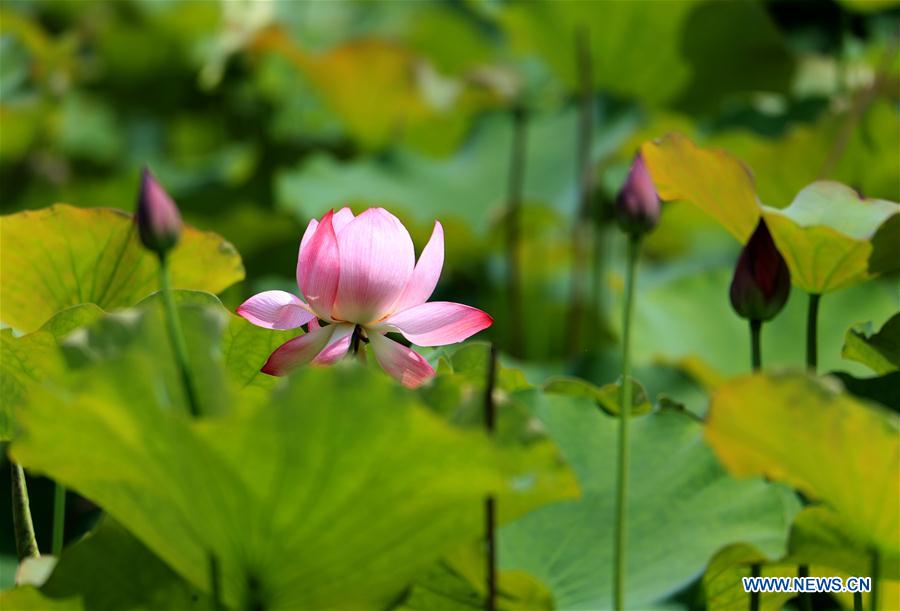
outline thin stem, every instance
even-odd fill
[[[760,607],[760,591],[752,591],[750,594],[749,611],[759,611]],[[761,577],[761,563],[753,563],[751,566],[751,577]]]
[[[880,564],[880,556],[877,550],[872,550],[871,567],[871,580],[870,603],[870,607],[872,611],[878,611],[879,596],[878,584],[879,582],[881,569]]]
[[[617,492],[616,510],[614,560],[614,605],[616,610],[621,611],[625,605],[625,576],[627,544],[626,530],[629,454],[629,426],[632,398],[632,388],[630,372],[630,340],[636,266],[640,245],[640,238],[635,235],[630,235],[628,241],[626,281],[623,310],[623,342],[620,413]]]
[[[217,557],[211,551],[208,555],[208,559],[210,582],[211,595],[210,600],[212,611],[223,611],[225,608],[221,600],[221,582],[220,569]]]
[[[53,517],[52,540],[52,554],[58,558],[61,554],[64,542],[65,517],[66,495],[66,487],[56,481],[54,491]]]
[[[495,611],[497,594],[496,555],[496,513],[495,500],[493,496],[489,496],[485,501],[485,515],[487,558],[486,563],[486,585],[487,595],[485,605],[486,611]],[[495,345],[491,344],[489,357],[488,368],[484,399],[484,412],[485,428],[489,436],[493,436],[495,430],[496,408],[493,397],[493,393],[496,381],[497,353]]]
[[[586,27],[580,27],[576,33],[575,58],[579,77],[580,103],[577,144],[577,166],[578,210],[574,218],[572,229],[572,252],[569,309],[567,320],[567,344],[572,354],[579,352],[582,335],[581,326],[584,311],[586,272],[586,265],[588,256],[590,232],[593,226],[590,221],[591,211],[592,173],[591,154],[594,117],[594,101],[590,47],[590,33]]]
[[[863,601],[861,592],[853,592],[853,611],[863,611]]]
[[[817,333],[819,304],[821,295],[817,294],[809,294],[807,321],[806,356],[806,364],[808,369],[814,374],[817,369]]]
[[[758,372],[761,368],[761,331],[762,321],[758,320],[750,320],[751,344],[751,360],[753,372]]]
[[[800,611],[812,611],[812,601],[810,593],[804,592],[799,594],[798,601],[799,599],[799,607]],[[798,567],[798,572],[797,574],[799,578],[804,578],[809,577],[809,566],[804,564]]]
[[[12,492],[12,510],[17,554],[20,561],[30,557],[39,557],[40,555],[36,540],[30,509],[29,499],[24,470],[20,464],[10,461]]]
[[[159,256],[159,283],[166,314],[167,328],[184,389],[191,415],[197,418],[200,414],[200,409],[189,366],[185,341],[180,319],[171,293],[168,264],[168,258],[164,255]]]
[[[351,336],[350,348],[349,351],[351,355],[356,355],[359,353],[359,349],[361,338],[361,329],[360,325],[356,325],[353,332]]]
[[[506,228],[507,292],[510,331],[509,338],[510,352],[515,356],[524,356],[523,342],[524,334],[522,308],[520,251],[521,218],[521,209],[524,187],[527,116],[524,108],[517,106],[512,111],[513,131],[508,188]]]

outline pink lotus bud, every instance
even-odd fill
[[[789,270],[784,259],[777,249],[764,220],[760,219],[759,223],[739,256],[730,289],[730,298],[732,306],[741,317],[752,320],[765,321],[770,320],[780,312],[788,298],[791,284]]]
[[[639,152],[633,161],[626,180],[617,197],[616,214],[620,226],[627,234],[640,235],[650,230],[657,224],[660,214],[660,200],[656,192],[654,184],[641,154]]]
[[[141,240],[145,247],[150,250],[162,255],[175,246],[179,238],[182,222],[177,206],[152,174],[148,168],[143,168],[136,215],[135,218]]]

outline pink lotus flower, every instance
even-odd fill
[[[427,302],[437,283],[443,264],[443,228],[437,221],[431,237],[416,263],[413,244],[408,232],[396,217],[382,208],[372,208],[355,217],[347,207],[336,212],[330,211],[319,221],[311,220],[301,240],[296,276],[298,285],[305,301],[288,292],[275,290],[254,295],[237,309],[237,313],[256,325],[272,329],[290,329],[309,323],[309,332],[285,343],[272,353],[261,372],[280,376],[303,364],[331,365],[350,352],[351,342],[366,342],[384,370],[410,388],[418,387],[434,375],[434,370],[420,354],[384,336],[388,332],[399,332],[415,345],[436,346],[459,342],[492,325],[492,318],[481,310],[453,302]]]

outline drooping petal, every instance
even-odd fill
[[[371,346],[376,359],[381,367],[390,375],[409,388],[416,388],[435,376],[435,371],[424,358],[413,350],[402,345],[378,333],[370,333],[369,337]]]
[[[322,218],[305,248],[301,251],[297,269],[298,283],[306,301],[319,318],[332,321],[331,314],[338,288],[341,266],[338,244],[332,224],[333,211]]]
[[[349,324],[341,324],[339,325],[333,325],[336,327],[327,345],[312,361],[312,365],[331,365],[338,361],[346,355],[350,346],[351,338],[356,325]]]
[[[397,218],[382,208],[373,208],[365,211],[345,226],[338,237],[340,260],[340,277],[333,313],[335,319],[364,324],[380,319],[398,299],[412,274],[415,261],[413,243],[407,231]]]
[[[299,327],[315,318],[315,315],[308,310],[308,306],[296,296],[288,292],[277,290],[270,290],[252,296],[239,306],[235,312],[257,326],[272,329],[291,329]]]
[[[431,237],[422,252],[411,276],[400,298],[393,308],[397,312],[426,302],[433,292],[437,284],[442,269],[444,258],[444,237],[442,225],[436,220]]]
[[[493,320],[488,314],[476,308],[452,302],[428,302],[405,310],[392,315],[381,324],[373,328],[379,330],[399,331],[414,344],[422,346],[436,346],[459,342],[490,326]]]
[[[334,324],[311,331],[305,334],[290,340],[283,344],[273,352],[261,370],[264,373],[277,376],[285,375],[297,367],[310,363],[326,346],[337,328]]]
[[[300,282],[299,278],[300,278],[299,274],[300,270],[299,265],[299,261],[301,260],[304,248],[306,247],[317,229],[319,221],[315,219],[311,219],[301,239],[298,255],[297,280],[299,286]]]
[[[343,207],[335,213],[332,222],[335,233],[339,234],[345,226],[351,222],[355,217],[352,212],[348,207]]]

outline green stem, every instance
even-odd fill
[[[506,231],[507,294],[509,334],[509,350],[514,356],[522,357],[524,353],[524,329],[522,309],[521,267],[520,254],[521,224],[521,211],[524,186],[526,147],[527,115],[524,107],[517,106],[512,109],[513,131],[511,156],[508,180]]]
[[[863,611],[863,601],[861,592],[853,592],[853,611]]]
[[[806,357],[806,364],[808,369],[814,374],[817,369],[817,333],[819,304],[821,295],[817,294],[810,294],[809,298],[807,320]]]
[[[760,607],[760,591],[754,591],[750,593],[750,600],[749,607],[750,611],[759,611]],[[761,577],[761,563],[753,563],[751,566],[751,577]]]
[[[36,540],[30,509],[29,499],[24,469],[17,463],[10,460],[12,492],[12,510],[17,554],[20,561],[30,557],[39,557],[40,555]]]
[[[629,425],[632,397],[630,350],[631,323],[634,295],[635,274],[640,245],[640,237],[632,234],[628,239],[626,281],[623,310],[623,340],[619,438],[618,439],[618,472],[617,485],[614,558],[614,605],[616,610],[621,611],[625,604],[625,577],[627,542],[626,530],[629,453]]]
[[[496,603],[497,595],[496,548],[496,499],[490,495],[485,502],[485,519],[487,551],[486,568],[486,585],[487,595],[485,605],[486,611],[495,611],[497,607]],[[496,409],[493,396],[496,381],[497,359],[497,351],[495,345],[491,343],[484,399],[484,410],[485,428],[488,435],[493,436],[495,429]]]
[[[221,600],[221,583],[220,570],[217,558],[214,554],[209,553],[208,558],[211,596],[210,601],[212,611],[223,611],[225,608]]]
[[[751,360],[753,372],[758,372],[761,368],[761,331],[762,321],[758,320],[750,320],[751,344]]]
[[[180,319],[171,292],[167,257],[163,254],[159,258],[159,283],[166,314],[167,326],[177,365],[179,369],[183,387],[188,403],[191,415],[197,418],[200,414],[199,405],[189,366],[185,341]]]
[[[798,601],[799,599],[799,607],[800,611],[812,611],[812,599],[810,593],[804,592],[799,594]],[[799,578],[805,578],[810,576],[808,565],[803,564],[798,566],[798,572],[797,574]]]
[[[56,481],[54,491],[53,518],[52,541],[52,554],[58,558],[61,554],[64,542],[65,517],[66,495],[66,487]]]
[[[880,556],[877,550],[872,550],[871,569],[871,580],[870,603],[870,607],[872,611],[878,611],[878,593],[878,583],[880,576]]]

